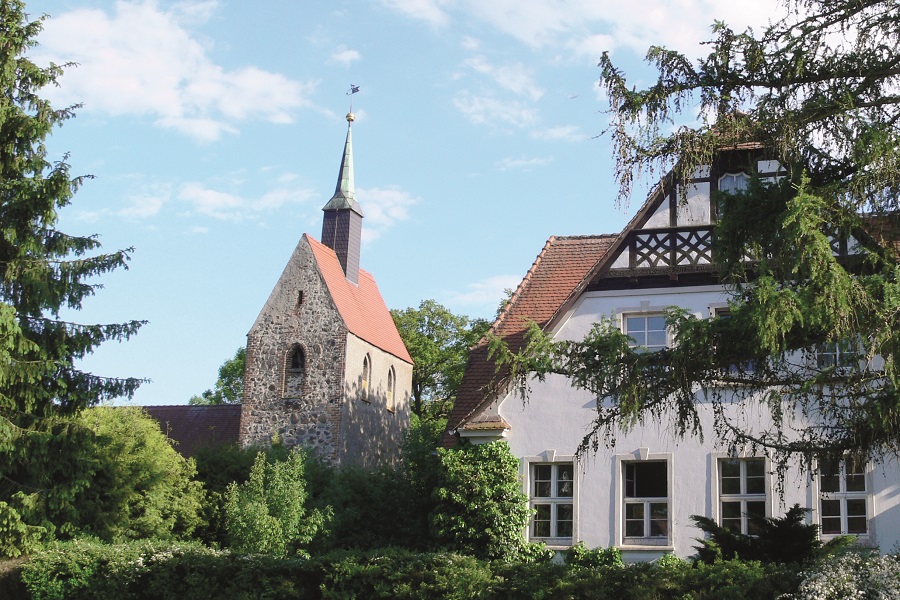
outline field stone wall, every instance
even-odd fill
[[[341,408],[344,398],[344,359],[347,340],[347,331],[319,273],[309,243],[304,236],[299,242],[273,291],[248,334],[247,357],[241,425],[241,442],[243,446],[271,443],[275,435],[287,446],[299,445],[313,450],[334,464],[341,460]],[[305,355],[305,370],[301,377],[289,370],[291,353],[300,345]]]

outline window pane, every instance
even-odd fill
[[[736,460],[722,460],[720,464],[721,464],[721,471],[723,477],[734,478],[740,478],[740,461]]]
[[[840,521],[840,517],[824,517],[820,520],[822,521],[821,528],[821,534],[841,534]]]
[[[846,475],[846,491],[851,492],[861,492],[866,490],[865,479],[865,462],[853,459],[848,459],[845,461]]]
[[[758,535],[761,533],[760,526],[755,519],[751,517],[765,518],[765,501],[754,501],[752,502],[746,502],[746,513],[745,518],[747,522],[747,534],[752,535]]]
[[[848,534],[867,534],[867,520],[863,517],[848,517]]]
[[[661,316],[655,316],[651,317],[647,317],[647,331],[666,331],[666,324],[665,317]]]
[[[551,533],[551,505],[535,505],[536,512],[533,519],[532,535],[535,537],[550,537]]]
[[[668,493],[667,478],[667,463],[660,461],[646,461],[648,462],[632,463],[635,473],[634,497],[648,498],[652,497],[663,498],[667,497]]]
[[[646,346],[646,325],[644,317],[628,317],[626,320],[626,333],[634,340],[634,344],[640,346]]]
[[[557,507],[557,528],[556,537],[572,537],[573,525],[573,505],[569,504],[559,504]]]
[[[625,537],[644,537],[645,533],[644,528],[644,503],[630,503],[625,505]]]
[[[840,500],[828,500],[822,499],[820,505],[822,517],[840,517]]]
[[[665,347],[667,342],[666,335],[666,331],[649,331],[647,334],[647,340],[645,345],[649,348],[656,348]]]
[[[667,503],[650,503],[650,537],[667,537],[668,533],[668,507]]]
[[[551,481],[552,473],[552,469],[551,465],[534,465],[534,497],[550,497],[552,492],[552,486]]]
[[[835,461],[824,461],[820,467],[820,488],[823,493],[838,492],[840,491],[839,480],[839,463]]]
[[[740,519],[742,510],[741,507],[741,502],[722,502],[722,519]]]
[[[573,465],[569,464],[567,465],[561,465],[557,466],[557,497],[572,497],[573,493],[573,480],[574,470]]]

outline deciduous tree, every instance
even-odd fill
[[[205,391],[198,396],[194,396],[189,399],[189,404],[193,405],[208,404],[236,404],[242,402],[244,383],[244,376],[246,361],[246,347],[239,347],[234,356],[223,363],[218,370],[218,378],[213,388]]]

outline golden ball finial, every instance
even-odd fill
[[[346,119],[348,123],[352,123],[355,119],[355,117],[354,113],[350,112],[346,115]]]

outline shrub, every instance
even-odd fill
[[[792,600],[836,600],[846,598],[854,598],[893,599],[900,598],[900,558],[893,556],[864,555],[860,553],[849,552],[843,555],[823,560],[814,568],[801,574],[803,578],[796,593],[786,597]]]
[[[270,463],[263,452],[257,455],[248,480],[242,484],[233,483],[226,489],[225,522],[230,547],[237,552],[262,553],[282,556],[292,553],[304,553],[303,549],[324,526],[328,513],[316,510],[308,511],[305,505],[307,497],[305,482],[303,477],[304,459],[301,451],[294,449],[286,461]]]
[[[469,445],[450,450],[442,448],[437,450],[441,468],[439,482],[434,492],[436,506],[431,517],[432,530],[437,542],[454,551],[485,559],[514,560],[525,549],[526,543],[523,535],[531,514],[527,497],[521,489],[517,459],[513,456],[505,442],[497,441],[480,445]]]
[[[615,566],[622,566],[623,564],[620,551],[616,548],[598,548],[591,550],[586,548],[582,541],[577,544],[566,551],[564,556],[566,564],[575,567],[588,567],[593,568]]]
[[[795,504],[782,518],[749,517],[757,530],[757,534],[753,536],[737,533],[721,526],[711,519],[697,515],[690,516],[697,526],[709,536],[704,539],[697,539],[701,545],[696,547],[698,560],[708,564],[737,558],[768,563],[808,563],[814,559],[832,554],[851,543],[853,538],[845,536],[836,538],[825,544],[818,538],[818,525],[804,522],[808,509]]]
[[[79,532],[96,536],[107,541],[148,538],[184,538],[191,535],[195,528],[202,523],[201,511],[205,495],[201,484],[193,479],[196,472],[194,461],[179,454],[161,431],[158,423],[138,407],[95,407],[82,412],[78,417],[81,423],[95,433],[93,448],[94,473],[90,483],[74,500],[75,516],[73,523]]]

